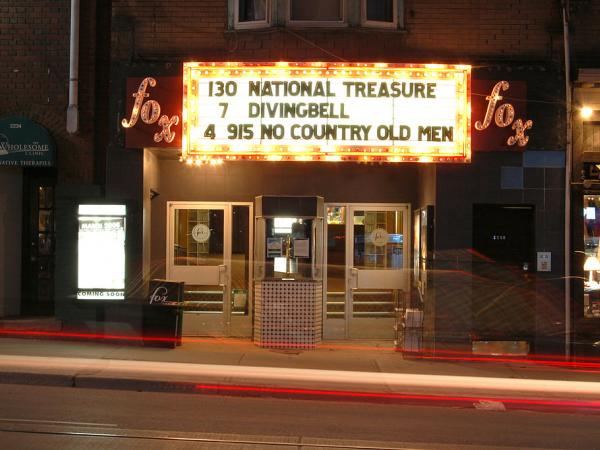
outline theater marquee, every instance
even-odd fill
[[[190,163],[229,160],[369,161],[392,162],[408,161],[469,162],[471,157],[470,86],[471,67],[463,65],[412,64],[408,65],[347,63],[205,63],[184,63],[183,82],[184,86],[183,113],[182,159]]]

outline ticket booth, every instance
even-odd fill
[[[321,342],[323,322],[322,318],[323,214],[323,197],[298,197],[260,196],[256,198],[254,291],[255,303],[254,342],[261,347],[282,348],[313,348]]]

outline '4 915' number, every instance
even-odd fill
[[[226,126],[228,134],[227,139],[233,140],[234,139],[243,139],[248,140],[254,138],[254,133],[252,124],[230,124]],[[214,139],[216,138],[215,129],[215,124],[209,124],[206,128],[204,134],[204,138]]]

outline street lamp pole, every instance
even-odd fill
[[[572,329],[571,286],[571,191],[572,153],[572,100],[570,56],[569,23],[568,19],[569,9],[569,0],[563,0],[562,5],[563,33],[564,43],[564,63],[565,79],[566,113],[566,137],[565,160],[565,173],[564,242],[564,278],[565,300],[564,304],[565,320],[565,357],[568,359],[571,355],[571,345],[570,338]]]

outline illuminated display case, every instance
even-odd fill
[[[256,198],[256,208],[257,212],[255,230],[255,280],[322,280],[323,212],[323,199],[319,197],[279,197],[261,196]]]
[[[78,283],[77,300],[125,300],[125,266],[126,254],[125,250],[126,234],[126,206],[118,204],[81,204],[78,209]]]
[[[322,197],[286,197],[262,196],[256,198],[255,253],[255,263],[254,282],[255,302],[254,341],[258,346],[273,348],[313,348],[321,342],[322,334],[322,283],[323,215],[324,209]]]

